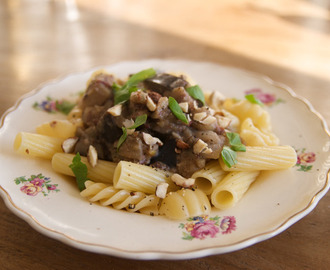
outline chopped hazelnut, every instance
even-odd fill
[[[193,186],[195,183],[195,179],[191,178],[185,178],[178,174],[174,174],[171,176],[171,180],[177,185],[185,188],[189,188]]]
[[[123,122],[123,126],[126,127],[127,130],[126,131],[128,135],[130,135],[134,133],[135,131],[135,129],[130,129],[128,128],[134,125],[134,121],[131,119],[125,119]]]
[[[87,158],[89,163],[92,167],[95,167],[97,163],[98,157],[96,149],[91,145],[90,144],[89,149],[87,154]]]
[[[146,144],[151,146],[152,145],[156,144],[163,145],[162,141],[159,138],[151,136],[150,134],[143,132],[142,131],[143,138]]]
[[[214,116],[208,115],[207,117],[200,121],[199,122],[205,125],[210,125],[214,123],[215,121],[216,123],[216,118]]]
[[[212,149],[208,147],[208,144],[203,141],[204,140],[198,139],[196,143],[194,144],[193,148],[193,152],[196,154],[205,153],[207,154],[212,153]]]
[[[108,109],[107,112],[114,116],[118,116],[121,115],[122,109],[122,104],[118,104]]]
[[[74,148],[79,139],[78,137],[73,137],[69,138],[63,141],[61,146],[64,153],[72,153],[74,150]]]
[[[139,89],[139,90],[136,91],[131,94],[130,99],[130,100],[134,102],[134,103],[145,104],[147,101],[148,94],[144,92]]]
[[[207,117],[207,113],[205,112],[198,112],[200,113],[195,113],[193,116],[193,120],[197,121],[201,121]]]
[[[151,111],[155,111],[157,107],[157,106],[152,99],[148,96],[147,97],[147,101],[146,105],[149,110]]]
[[[226,129],[230,124],[232,120],[230,118],[218,115],[216,115],[218,125],[222,128]]]
[[[157,185],[155,193],[157,197],[161,198],[165,198],[167,193],[167,191],[169,184],[167,183],[161,183]]]
[[[188,113],[189,107],[189,106],[188,102],[181,102],[183,103],[179,103],[180,108],[181,108],[184,113]]]

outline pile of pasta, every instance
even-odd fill
[[[208,162],[204,168],[194,173],[191,177],[194,181],[194,188],[182,188],[173,183],[170,172],[139,164],[123,161],[116,163],[99,159],[95,167],[88,163],[87,157],[81,157],[81,161],[87,166],[89,180],[85,182],[85,189],[79,194],[91,202],[96,202],[104,206],[111,206],[116,209],[124,209],[130,212],[137,212],[150,215],[163,215],[172,219],[184,219],[195,216],[208,215],[213,207],[220,209],[227,209],[236,205],[244,195],[262,170],[278,170],[287,169],[295,165],[297,158],[295,150],[289,145],[279,145],[279,140],[272,131],[270,116],[264,107],[252,103],[247,100],[238,100],[226,98],[221,98],[215,93],[205,94],[206,100],[210,107],[217,111],[222,111],[224,116],[230,118],[231,124],[231,129],[237,132],[246,146],[246,152],[237,152],[237,163],[229,169],[221,159]],[[14,149],[23,155],[51,160],[52,167],[56,172],[67,175],[74,176],[74,174],[69,166],[72,162],[74,154],[63,153],[62,144],[67,138],[74,137],[77,127],[81,125],[81,112],[78,108],[74,108],[65,120],[56,120],[42,124],[36,128],[36,133],[22,132],[17,134],[14,144]],[[155,189],[162,183],[168,184],[167,195],[162,198],[156,196]]]

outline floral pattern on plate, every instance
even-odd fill
[[[37,174],[39,175],[31,175],[29,179],[24,176],[18,177],[14,180],[17,185],[24,185],[22,186],[21,186],[20,190],[27,195],[31,196],[35,196],[41,193],[45,196],[49,196],[47,195],[52,191],[58,192],[60,191],[58,188],[58,184],[52,184],[50,178],[48,177],[43,176],[42,174]]]
[[[260,101],[265,105],[270,107],[270,106],[285,102],[283,99],[277,98],[275,94],[266,93],[261,90],[262,89],[257,88],[253,88],[244,92],[246,96],[247,95],[252,94]]]
[[[228,234],[236,230],[236,218],[233,216],[229,216],[221,217],[217,216],[213,217],[209,217],[208,215],[202,215],[204,216],[199,216],[188,218],[186,223],[180,223],[179,228],[183,229],[183,235],[182,240],[192,240],[195,238],[202,240],[208,237],[215,238],[218,233],[224,234]]]
[[[311,170],[313,166],[312,163],[315,162],[316,158],[316,154],[313,152],[306,152],[306,150],[307,149],[304,148],[296,150],[297,154],[297,160],[296,167],[298,167],[298,171],[302,171],[306,172]]]
[[[41,102],[36,102],[33,104],[33,108],[37,110],[39,110],[50,113],[55,113],[59,112],[64,114],[66,115],[70,113],[70,112],[76,104],[70,101],[64,99],[58,100],[56,100],[50,97],[47,97],[47,99]]]

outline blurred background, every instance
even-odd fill
[[[116,0],[0,0],[0,112],[1,116],[22,95],[32,90],[42,83],[73,72],[85,71],[99,65],[108,65],[121,61],[155,58],[209,61],[224,65],[236,67],[266,75],[289,86],[299,95],[308,99],[330,126],[330,0]],[[329,217],[330,199],[328,194],[311,214],[275,238],[238,252],[189,261],[171,262],[134,262],[135,269],[172,269],[176,268],[191,269],[324,269],[330,262],[328,254],[330,247]],[[133,262],[77,250],[39,234],[23,221],[14,216],[0,199],[0,262],[5,269],[35,269],[87,269],[127,269]],[[44,250],[43,258],[31,256],[31,251],[38,246]]]
[[[6,67],[1,69],[0,83],[10,87],[15,83],[15,89],[8,92],[10,105],[23,93],[30,90],[45,80],[52,79],[64,74],[129,59],[164,58],[186,58],[194,60],[212,61],[227,65],[234,66],[265,74],[298,90],[300,94],[312,101],[320,95],[329,94],[330,54],[330,17],[329,12],[330,0],[276,0],[194,0],[186,1],[162,0],[2,0],[0,6],[1,26],[0,24],[1,56],[2,65]],[[0,112],[7,108],[2,103]],[[319,106],[324,107],[322,101]]]

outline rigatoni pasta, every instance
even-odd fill
[[[62,146],[63,139],[44,135],[31,133],[27,132],[19,132],[16,136],[14,143],[14,148],[17,152],[22,154],[26,156],[36,157],[46,159],[51,159],[55,153],[62,152]]]
[[[221,159],[220,162],[222,169],[226,171],[243,171],[266,170],[277,170],[286,169],[290,168],[296,164],[297,158],[296,151],[290,146],[276,146],[250,147],[246,146],[246,152],[237,152],[237,163],[230,168],[225,165]]]
[[[107,183],[113,183],[113,179],[114,173],[117,163],[112,162],[103,160],[98,160],[97,165],[94,167],[90,165],[86,157],[81,157],[81,161],[87,166],[88,172],[87,177],[96,181]],[[59,153],[55,153],[52,158],[52,167],[54,171],[70,176],[74,176],[73,172],[69,166],[71,164],[75,154]]]
[[[158,184],[165,182],[169,183],[173,188],[174,186],[173,182],[169,179],[171,174],[169,172],[147,166],[142,165],[131,162],[124,161],[120,161],[117,166],[114,173],[113,183],[116,189],[124,189],[144,192],[150,194],[154,193],[156,188]]]
[[[70,137],[71,137],[75,136],[76,128],[82,124],[81,122],[72,122],[68,120],[55,120],[53,121],[47,122],[40,125],[36,127],[36,131],[38,134],[55,137],[66,139]]]
[[[225,176],[223,180],[216,186],[211,195],[211,201],[214,206],[219,209],[226,209],[234,206],[243,196],[250,186],[256,179],[260,172],[258,171],[250,171],[246,172],[231,172]]]
[[[225,175],[226,173],[221,167],[218,161],[211,161],[202,169],[194,173],[191,177],[195,179],[195,186],[199,189],[203,191],[206,195],[210,195],[215,187],[222,179]]]

